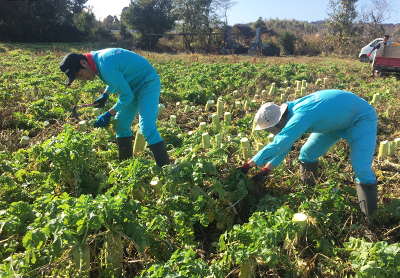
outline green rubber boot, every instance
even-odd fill
[[[300,181],[301,179],[303,185],[307,185],[313,187],[315,186],[318,179],[318,162],[305,163],[300,161]]]

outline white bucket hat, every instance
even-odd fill
[[[255,130],[263,130],[270,127],[275,126],[280,120],[287,108],[287,104],[285,103],[284,103],[280,106],[277,105],[273,103],[269,102],[262,105],[258,111],[255,116],[254,121],[256,123]]]

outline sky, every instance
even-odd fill
[[[275,0],[232,0],[238,3],[228,11],[228,24],[230,25],[254,22],[260,17],[264,19],[293,19],[310,22],[327,19],[328,17],[327,13],[330,0],[283,0],[279,1]],[[129,6],[130,0],[88,0],[86,6],[92,6],[97,19],[103,20],[109,15],[115,15],[119,17],[123,8]],[[393,10],[390,15],[390,19],[385,23],[400,23],[400,0],[388,0],[392,5]],[[356,4],[360,12],[362,7],[366,7],[372,0],[359,0]]]

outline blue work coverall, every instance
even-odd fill
[[[304,133],[311,133],[307,141],[301,149],[299,159],[302,162],[306,163],[317,162],[319,157],[323,155],[332,146],[341,138],[345,139],[350,145],[351,160],[356,180],[361,183],[373,183],[377,181],[374,173],[371,169],[372,165],[376,142],[377,122],[377,115],[374,109],[368,102],[352,93],[340,90],[322,90],[293,101],[287,102],[289,113],[287,123],[280,133],[275,136],[273,141],[267,145],[253,157],[253,161],[258,165],[262,165],[268,162],[276,167],[281,163],[295,141]]]
[[[132,136],[131,125],[136,115],[139,113],[139,126],[149,146],[163,141],[157,129],[156,124],[161,85],[159,76],[153,66],[143,57],[133,52],[124,49],[116,48],[91,51],[100,80],[107,84],[106,90],[113,94],[115,92],[120,96],[114,108],[117,112],[115,119],[117,120],[116,127],[117,137],[127,137]]]

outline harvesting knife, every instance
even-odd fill
[[[81,121],[77,112],[77,109],[85,107],[93,107],[94,105],[94,103],[90,103],[92,104],[86,104],[78,105],[74,106],[72,112],[75,118],[79,121]]]

